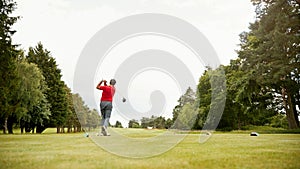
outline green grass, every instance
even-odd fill
[[[296,134],[262,134],[258,137],[250,137],[249,134],[229,132],[231,133],[216,133],[206,142],[202,144],[198,144],[199,135],[195,134],[190,134],[180,143],[177,146],[163,154],[151,158],[137,159],[126,158],[113,155],[105,151],[96,145],[91,139],[84,137],[84,133],[70,134],[47,134],[54,132],[50,129],[43,134],[30,134],[0,135],[0,168],[37,168],[41,169],[64,168],[70,169],[85,168],[93,169],[94,168],[196,168],[226,168],[230,169],[235,168],[268,168],[272,169],[277,168],[300,168],[300,135]],[[118,129],[118,132],[131,137],[150,137],[161,133],[162,131],[158,130],[128,129]]]
[[[141,138],[139,137],[147,138],[157,136],[163,133],[165,133],[163,132],[167,130],[163,130],[155,129],[150,130],[138,128],[113,128],[113,130],[117,133],[127,137],[134,138]]]
[[[281,128],[277,128],[269,126],[254,126],[251,125],[244,127],[248,130],[239,130],[233,131],[231,132],[238,133],[250,133],[248,132],[253,131],[264,134],[300,134],[300,129],[293,129],[293,130]]]

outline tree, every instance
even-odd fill
[[[146,128],[150,126],[154,127],[153,126],[153,120],[149,119],[151,118],[146,117],[142,117],[141,122],[141,128]]]
[[[141,122],[141,123],[140,127],[143,128],[152,127],[158,129],[162,129],[169,128],[171,127],[173,123],[171,119],[166,120],[165,117],[160,116],[158,117],[157,117],[153,115],[150,118],[146,117],[142,117]]]
[[[100,119],[101,119],[99,114],[98,113],[96,109],[90,110],[88,108],[87,121],[87,125],[89,132],[92,128],[93,129],[97,128],[100,124]]]
[[[88,123],[87,116],[88,112],[88,108],[85,104],[81,96],[77,93],[72,95],[73,100],[73,104],[75,112],[76,112],[76,116],[78,120],[79,123],[76,123],[74,127],[74,131],[81,131],[82,126],[83,127],[86,127]]]
[[[80,123],[77,117],[74,105],[73,99],[73,95],[70,88],[66,85],[65,84],[65,89],[67,96],[67,106],[68,104],[67,110],[67,114],[65,126],[67,127],[67,131],[68,133],[72,132],[72,128],[73,130],[73,132],[77,132],[77,126],[80,126]]]
[[[193,128],[194,127],[197,114],[197,110],[195,109],[195,105],[192,104],[188,102],[182,108],[181,112],[180,112],[178,117],[174,124],[174,127],[175,125],[177,129],[189,130]]]
[[[33,63],[29,63],[23,59],[18,62],[17,67],[17,76],[19,80],[18,87],[16,91],[11,93],[15,93],[14,98],[18,103],[18,106],[15,111],[15,116],[17,119],[17,121],[20,121],[21,132],[22,134],[25,127],[26,132],[32,131],[34,134],[34,130],[37,126],[37,132],[42,132],[41,127],[45,125],[45,124],[49,119],[50,113],[49,109],[49,105],[46,99],[44,92],[46,91],[47,87],[45,83],[44,78],[41,72],[37,66]]]
[[[240,61],[241,60],[237,59],[235,60],[231,60],[230,65],[225,67],[227,87],[226,103],[224,111],[218,127],[219,130],[231,130],[238,129],[240,130],[245,123],[245,122],[247,118],[244,112],[247,107],[243,106],[244,104],[239,102],[236,100],[237,96],[238,90],[242,88],[243,90],[243,87],[241,87],[244,83],[245,76],[246,78],[248,74],[240,70]]]
[[[84,128],[85,131],[89,131],[96,128],[100,125],[100,116],[97,110],[95,109],[90,110],[88,106],[86,105],[85,104],[82,98],[79,94],[73,94],[72,96],[73,104],[72,104],[74,108],[75,114],[72,114],[72,117],[76,119],[75,120],[72,124],[74,128],[74,132],[79,131],[81,131],[81,128]]]
[[[171,118],[168,118],[165,123],[165,127],[166,129],[170,129],[173,124],[173,122]]]
[[[166,121],[164,117],[160,116],[158,117],[156,117],[154,121],[154,127],[157,129],[165,129],[166,127]]]
[[[46,124],[49,122],[51,113],[50,110],[50,105],[46,99],[46,97],[43,97],[37,105],[33,106],[33,108],[29,113],[32,118],[31,119],[32,132],[34,132],[34,127],[36,127],[36,133],[42,133],[46,128]]]
[[[123,127],[120,121],[116,121],[115,125],[114,126],[114,127],[119,128],[123,128]]]
[[[45,49],[41,43],[37,43],[39,44],[34,48],[30,47],[27,57],[28,62],[37,64],[42,72],[49,90],[46,91],[46,97],[48,101],[51,106],[50,108],[51,114],[50,121],[48,125],[50,127],[57,127],[57,133],[63,132],[61,130],[66,122],[68,110],[68,95],[66,94],[65,83],[61,80],[62,74],[61,76],[61,71],[58,67],[55,60],[47,49]]]
[[[290,129],[299,128],[299,121],[298,117],[299,113],[296,107],[300,105],[299,101],[300,75],[299,71],[300,53],[300,42],[299,33],[300,29],[299,25],[300,21],[300,8],[298,3],[294,0],[274,0],[270,1],[262,0],[253,0],[252,2],[257,6],[257,18],[256,22],[250,25],[250,33],[244,33],[241,39],[241,48],[238,53],[243,65],[243,69],[246,71],[251,72],[251,80],[255,81],[259,86],[263,86],[265,91],[273,93],[274,101],[277,94],[281,94],[281,103],[286,114]]]
[[[140,125],[138,121],[134,119],[133,119],[129,121],[128,126],[130,128],[140,128]]]
[[[226,102],[225,108],[220,122],[217,128],[221,130],[226,130],[241,129],[245,126],[250,125],[264,125],[270,122],[270,118],[274,116],[275,112],[272,100],[272,95],[264,89],[264,87],[260,85],[250,78],[252,76],[252,72],[243,71],[241,61],[239,58],[231,61],[229,66],[225,66],[227,87]]]
[[[173,124],[176,121],[183,108],[184,105],[188,103],[193,104],[194,104],[196,97],[195,93],[190,86],[186,91],[185,94],[180,97],[178,101],[178,106],[177,104],[173,110]],[[175,128],[177,127],[175,123],[173,127]]]
[[[209,66],[201,77],[198,84],[197,89],[196,99],[195,103],[193,107],[193,112],[198,111],[197,117],[195,123],[193,127],[195,129],[203,128],[207,130],[212,130],[216,129],[222,116],[223,111],[226,98],[225,99],[226,93],[226,83],[224,75],[224,69],[222,65],[213,71]]]
[[[0,3],[0,75],[1,79],[0,84],[0,101],[1,99],[0,108],[0,123],[3,127],[3,133],[7,133],[8,129],[8,123],[11,124],[10,119],[13,115],[14,110],[17,104],[11,94],[11,91],[17,90],[16,86],[18,82],[16,74],[16,59],[19,53],[16,49],[16,45],[13,45],[12,41],[12,37],[16,31],[11,29],[13,25],[20,17],[13,17],[9,15],[16,9],[16,3],[10,0],[1,0]],[[8,133],[12,133],[11,129]]]
[[[196,118],[196,122],[194,128],[197,129],[201,129],[204,125],[207,115],[210,109],[211,99],[211,86],[210,82],[209,71],[211,71],[210,67],[207,71],[206,69],[205,71],[202,75],[199,80],[199,83],[197,87],[196,98],[196,102],[198,106],[198,113]]]

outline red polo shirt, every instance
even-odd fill
[[[107,101],[111,102],[113,101],[113,97],[115,93],[115,88],[112,86],[100,86],[100,90],[104,91],[102,93],[101,101]]]

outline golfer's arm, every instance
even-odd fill
[[[103,82],[104,81],[100,81],[96,87],[96,88],[100,90],[100,87]]]

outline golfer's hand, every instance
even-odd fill
[[[107,82],[108,81],[104,80],[104,85],[107,86]]]

